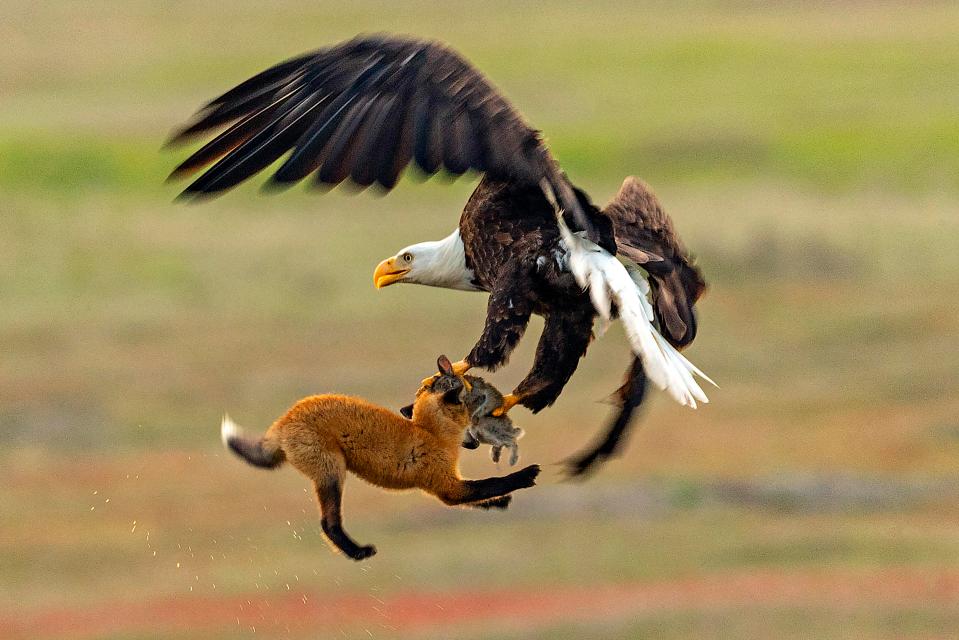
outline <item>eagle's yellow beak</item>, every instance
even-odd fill
[[[409,268],[397,268],[395,264],[395,258],[390,258],[381,262],[376,268],[373,275],[374,286],[378,289],[388,286],[402,280],[403,278],[410,270]]]

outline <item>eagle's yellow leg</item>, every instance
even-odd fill
[[[505,415],[510,409],[523,400],[523,396],[511,393],[503,397],[503,404],[492,412],[493,416],[497,417]]]
[[[451,364],[454,375],[461,376],[467,372],[473,367],[465,359]],[[440,374],[435,374],[426,378],[421,381],[421,386],[429,386],[432,382]]]

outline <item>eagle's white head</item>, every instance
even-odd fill
[[[403,248],[395,255],[379,263],[374,272],[373,279],[376,287],[381,288],[397,283],[411,283],[446,288],[473,291],[480,290],[473,283],[474,274],[466,265],[464,247],[458,229],[442,240],[423,242]]]

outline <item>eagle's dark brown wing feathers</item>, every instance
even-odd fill
[[[617,252],[639,264],[650,274],[653,288],[653,304],[665,338],[677,348],[689,344],[696,336],[696,321],[694,305],[705,289],[705,281],[676,232],[671,220],[648,185],[634,177],[627,177],[617,195],[607,205],[603,211],[611,219],[615,232]]]
[[[330,54],[332,49],[324,49],[303,54],[280,63],[257,74],[207,103],[201,113],[212,110],[223,109],[225,105],[232,105],[241,106],[252,98],[264,92],[273,91],[289,82],[290,78],[305,72],[307,62]]]
[[[187,197],[224,192],[288,155],[271,178],[271,184],[282,185],[297,182],[312,174],[320,183],[337,184],[349,178],[363,187],[376,182],[389,190],[412,159],[427,175],[443,169],[456,176],[469,171],[485,172],[494,178],[538,186],[545,178],[565,210],[570,211],[578,226],[594,238],[595,232],[575,197],[569,183],[539,136],[485,77],[458,54],[440,43],[387,36],[364,36],[284,62],[245,81],[207,104],[191,123],[174,135],[170,142],[180,142],[223,127],[230,127],[177,166],[170,178],[210,167],[182,193]]]
[[[272,179],[277,182],[295,182],[317,171],[321,181],[335,184],[349,177],[363,186],[375,181],[390,189],[411,158],[428,174],[443,168],[456,175],[471,170],[488,172],[497,177],[537,182],[549,173],[549,157],[537,134],[475,68],[441,44],[388,37],[363,37],[284,62],[249,79],[209,103],[191,124],[173,136],[175,143],[227,125],[233,125],[182,163],[173,173],[180,175],[220,160],[187,189],[187,193],[209,193],[227,190],[292,151]]]
[[[170,177],[175,178],[192,172],[213,162],[246,141],[257,131],[266,125],[269,121],[284,104],[284,99],[280,98],[232,125],[203,146],[175,168]]]
[[[341,74],[317,74],[315,82],[308,85],[307,90],[324,96],[329,105],[315,119],[307,132],[299,139],[293,142],[293,152],[273,176],[273,181],[281,183],[292,183],[300,180],[322,166],[320,180],[333,184],[340,182],[349,174],[349,166],[344,167],[343,163],[350,148],[351,138],[361,126],[369,110],[383,92],[373,89],[393,72],[393,66],[380,56],[375,56],[361,68],[350,64],[345,65],[346,80]],[[351,83],[346,84],[348,78],[353,78]],[[339,175],[339,180],[329,179]],[[357,68],[362,70],[353,76]]]
[[[320,69],[302,76],[303,82],[295,91],[289,92],[284,105],[256,134],[228,153],[186,189],[186,193],[217,193],[233,187],[271,164],[302,141],[307,149],[315,149],[319,143],[329,143],[333,152],[328,155],[340,164],[351,140],[351,135],[362,121],[361,107],[372,105],[373,97],[364,93],[366,89],[382,79],[389,69],[389,64],[378,57],[365,65],[346,89],[337,94],[329,92],[324,84],[318,89],[309,83],[310,77],[325,77],[325,69]],[[329,172],[339,176],[343,168],[338,164],[329,166]],[[295,152],[290,160],[299,159]]]
[[[253,77],[220,96],[207,103],[194,117],[193,122],[173,133],[167,143],[178,143],[195,137],[245,115],[255,113],[257,109],[283,96],[283,87],[288,87],[298,74],[302,74],[304,61],[316,54],[307,54],[279,64]]]

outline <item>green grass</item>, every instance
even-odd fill
[[[0,462],[0,635],[19,637],[237,637],[238,601],[259,611],[280,606],[290,583],[317,604],[331,598],[514,591],[524,603],[552,589],[650,588],[766,575],[800,585],[789,601],[700,603],[695,590],[610,612],[556,619],[477,619],[389,629],[375,610],[342,633],[379,637],[777,637],[868,638],[948,636],[957,624],[947,587],[957,572],[955,463],[959,452],[959,326],[954,301],[959,295],[959,85],[947,81],[959,63],[958,10],[948,3],[819,6],[687,4],[517,6],[502,1],[467,10],[460,5],[286,2],[271,6],[243,0],[225,14],[216,3],[8,3],[0,30],[0,194],[0,428],[5,446]],[[481,331],[484,297],[416,287],[372,289],[372,266],[406,244],[447,234],[474,182],[408,179],[388,198],[342,190],[321,196],[302,188],[266,198],[254,183],[199,207],[177,204],[164,176],[188,150],[162,150],[163,140],[205,100],[280,58],[378,28],[442,37],[471,57],[546,135],[572,177],[603,203],[629,173],[653,183],[711,284],[700,306],[700,335],[688,356],[720,383],[709,406],[693,413],[654,393],[626,454],[583,485],[562,484],[552,465],[539,488],[519,496],[508,515],[452,511],[416,495],[391,495],[350,480],[346,500],[348,530],[381,550],[375,561],[360,567],[332,555],[323,544],[307,483],[291,471],[262,474],[221,453],[215,428],[225,408],[250,429],[264,427],[300,395],[336,390],[401,407],[441,351],[459,358]],[[558,405],[537,417],[521,412],[523,460],[552,464],[587,443],[608,414],[602,399],[617,386],[629,355],[620,331],[597,340]],[[873,576],[886,589],[852,602],[825,602],[805,578],[825,574],[842,587]],[[124,611],[158,606],[160,622],[93,631],[79,612]],[[507,389],[526,373],[541,323],[535,319],[528,339],[494,382]],[[307,623],[285,624],[264,614],[259,634],[318,638]],[[464,455],[464,472],[473,477],[496,472],[483,451]],[[209,616],[191,629],[187,611],[193,605]],[[8,625],[41,620],[41,634]]]

